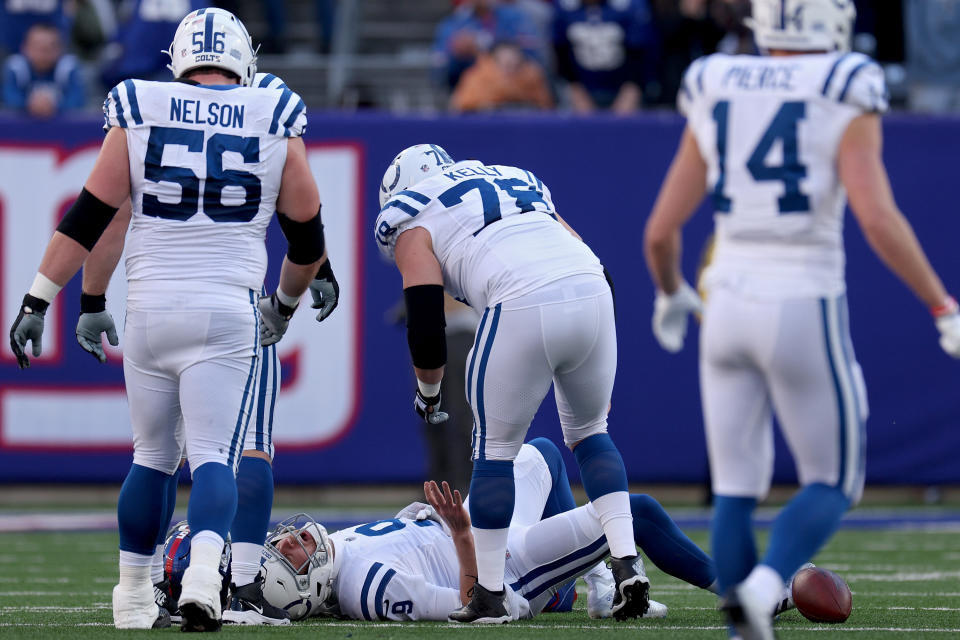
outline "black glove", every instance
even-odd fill
[[[414,407],[419,416],[429,424],[436,425],[447,421],[450,416],[446,413],[439,410],[441,399],[441,394],[439,391],[436,395],[428,397],[424,396],[417,387],[415,398]]]
[[[314,301],[311,307],[320,310],[316,317],[317,321],[321,322],[329,316],[338,305],[339,297],[339,286],[333,272],[328,258],[320,268],[314,280],[310,282],[309,289]]]
[[[42,335],[44,327],[44,317],[49,303],[28,293],[24,296],[20,311],[10,331],[10,342],[11,348],[17,359],[18,366],[22,369],[31,366],[24,350],[28,341],[32,341],[32,353],[34,357],[39,357],[42,352]]]

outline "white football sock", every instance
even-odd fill
[[[782,598],[784,587],[784,583],[779,573],[767,565],[760,564],[754,568],[743,583],[741,588],[746,591],[768,611],[772,613]]]
[[[620,558],[636,555],[637,551],[633,535],[633,520],[630,505],[629,493],[625,491],[618,491],[603,495],[591,502],[598,516],[610,549],[611,557]]]
[[[153,584],[156,584],[160,582],[164,579],[163,560],[164,552],[164,544],[159,544],[156,548],[155,552],[152,558],[150,577]]]
[[[497,592],[503,590],[503,579],[505,564],[505,555],[509,528],[497,529],[480,529],[472,527],[476,551],[478,579],[478,583],[488,590]]]
[[[252,583],[259,571],[263,548],[263,545],[236,542],[231,545],[231,581],[235,586],[240,587]]]

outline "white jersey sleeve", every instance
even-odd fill
[[[822,90],[823,96],[831,98],[841,103],[853,106],[867,113],[885,113],[889,107],[889,98],[883,70],[878,64],[866,55],[858,53],[848,53],[838,58],[831,68],[825,80]]]
[[[375,238],[379,249],[386,258],[393,260],[396,240],[400,233],[416,226],[420,226],[416,220],[416,216],[432,202],[433,198],[413,189],[408,189],[398,193],[385,204],[378,215],[375,227]]]
[[[433,620],[446,621],[449,613],[461,606],[458,589],[430,583],[424,576],[405,572],[382,562],[358,559],[342,569],[339,577],[338,596],[342,613],[351,619],[404,621],[409,620]]]
[[[281,78],[269,73],[256,73],[250,86],[258,88],[280,89],[284,89],[288,88]]]
[[[692,62],[683,75],[677,98],[678,111],[686,117],[690,119],[692,111],[704,95],[703,78],[710,56],[704,56]]]
[[[113,127],[130,128],[144,126],[144,121],[141,115],[137,98],[136,85],[133,80],[128,79],[121,82],[109,91],[103,104],[104,122],[103,129],[108,130]]]

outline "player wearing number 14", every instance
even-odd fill
[[[150,570],[157,540],[168,523],[172,504],[168,494],[184,448],[194,480],[187,515],[192,537],[190,563],[184,574],[179,605],[185,631],[218,631],[221,621],[219,560],[237,503],[235,474],[248,424],[261,345],[275,343],[325,257],[319,197],[300,136],[306,125],[304,103],[289,88],[251,87],[257,59],[246,29],[234,15],[220,9],[199,9],[184,17],[169,49],[175,82],[123,81],[110,92],[104,105],[107,133],[97,161],[79,197],[55,232],[11,331],[11,346],[22,368],[30,365],[24,349],[32,341],[33,356],[40,356],[44,312],[65,283],[75,274],[127,198],[133,207],[126,240],[128,290],[123,360],[134,442],[133,464],[118,498],[120,580],[113,592],[114,625],[121,629],[170,625],[169,617],[155,605]],[[275,212],[289,244],[275,295],[258,300],[267,267],[265,231]],[[107,254],[119,253],[123,232],[106,235]]]
[[[657,290],[653,322],[656,339],[670,352],[682,348],[688,312],[699,309],[700,299],[684,281],[679,268],[680,230],[709,190],[715,211],[716,241],[712,263],[703,275],[707,296],[701,328],[700,381],[715,502],[711,544],[728,619],[745,640],[772,639],[771,616],[784,582],[828,540],[844,512],[860,498],[864,481],[866,394],[849,335],[844,276],[843,217],[846,198],[872,249],[932,311],[944,351],[960,358],[960,315],[893,199],[881,154],[880,114],[888,108],[883,70],[865,55],[847,52],[855,11],[851,0],[754,0],[750,25],[765,56],[711,55],[694,62],[685,75],[677,102],[688,124],[645,230],[645,253]],[[769,489],[773,465],[773,410],[794,458],[802,488],[774,521],[766,556],[758,563],[750,526],[752,510]]]
[[[416,145],[401,152],[389,165],[381,184],[381,210],[375,226],[376,242],[383,253],[395,261],[402,275],[407,312],[408,341],[418,383],[414,407],[425,420],[435,424],[447,419],[440,407],[439,387],[446,361],[443,290],[484,312],[467,363],[467,396],[474,418],[470,514],[476,546],[477,584],[471,601],[449,616],[455,622],[496,624],[516,617],[505,597],[503,578],[508,529],[514,506],[513,463],[539,405],[553,383],[564,437],[578,462],[584,487],[598,514],[613,557],[612,566],[617,587],[612,614],[617,619],[642,616],[648,608],[648,582],[633,568],[636,551],[632,535],[626,475],[620,455],[607,432],[607,414],[616,370],[616,345],[612,288],[597,257],[557,214],[548,188],[531,172],[514,167],[470,161],[456,162],[438,145]]]

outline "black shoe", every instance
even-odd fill
[[[182,620],[176,602],[172,596],[169,580],[165,579],[160,582],[154,584],[154,592],[155,602],[162,610],[167,612],[170,622],[179,624]]]
[[[621,558],[611,558],[610,565],[616,585],[612,608],[612,616],[619,621],[641,617],[645,614],[649,606],[649,581],[642,570],[637,570],[638,556],[634,555]]]
[[[474,624],[500,624],[508,622],[512,619],[506,602],[506,593],[504,589],[498,592],[489,591],[478,583],[474,586],[472,598],[466,605],[450,613],[447,619],[451,622]]]
[[[171,627],[171,617],[168,611],[161,606],[157,617],[152,626],[153,629],[163,629]]]
[[[187,603],[180,607],[180,612],[182,617],[181,628],[181,632],[216,632],[220,631],[222,623],[219,619],[210,615],[210,612],[200,605],[196,603]]]
[[[249,625],[287,625],[291,624],[289,612],[268,603],[263,596],[263,578],[259,573],[252,583],[239,587],[231,584],[231,595],[228,605],[222,613],[223,622],[227,623]]]

